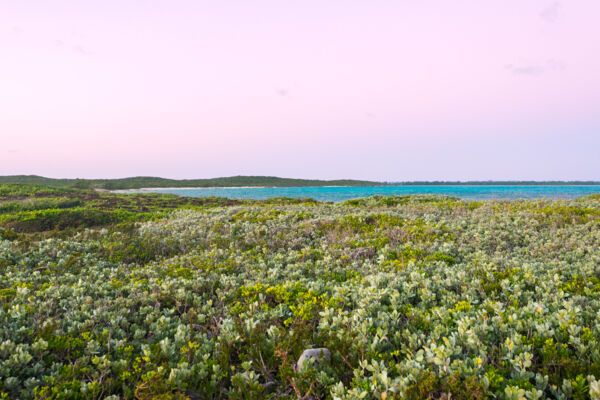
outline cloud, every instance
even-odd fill
[[[562,61],[553,59],[549,59],[546,63],[547,67],[548,70],[555,71],[562,71],[566,69],[565,65]]]
[[[542,74],[544,71],[544,67],[537,65],[518,65],[520,66],[509,64],[505,68],[510,71],[514,74],[519,75],[527,75],[536,76]]]
[[[543,74],[547,72],[552,72],[563,71],[565,67],[564,63],[554,59],[550,59],[543,63],[528,63],[516,65],[514,64],[506,64],[505,69],[516,75],[529,76],[538,76]]]
[[[82,45],[77,45],[73,46],[73,51],[77,53],[85,55],[89,54],[86,50]]]
[[[284,97],[288,96],[289,94],[289,90],[284,88],[279,88],[281,89],[277,89],[276,92],[279,96]]]
[[[556,21],[560,15],[561,10],[562,6],[559,2],[553,2],[545,7],[539,14],[541,18],[547,22],[551,23]]]

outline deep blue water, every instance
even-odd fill
[[[594,193],[600,193],[600,185],[571,186],[563,185],[525,186],[501,186],[497,185],[483,186],[451,185],[453,186],[395,186],[373,187],[300,187],[234,188],[156,189],[148,190],[153,192],[166,193],[192,197],[207,197],[211,196],[244,199],[263,199],[275,197],[310,198],[321,201],[340,201],[352,198],[380,195],[437,194],[455,196],[466,199],[506,199],[529,198],[573,198]]]

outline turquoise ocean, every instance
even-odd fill
[[[320,201],[331,201],[336,202],[353,198],[366,197],[376,195],[398,195],[431,194],[455,196],[465,199],[483,200],[492,199],[559,198],[574,198],[600,192],[600,185],[541,185],[537,186],[503,185],[447,185],[442,186],[390,186],[368,187],[276,187],[254,188],[200,188],[186,189],[182,188],[152,189],[146,191],[173,194],[192,197],[208,197],[212,196],[241,199],[264,199],[276,197],[305,198],[310,198]]]

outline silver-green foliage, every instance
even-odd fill
[[[88,230],[66,238],[51,238],[31,243],[0,241],[0,391],[5,398],[186,398],[388,398],[599,399],[600,387],[600,200],[592,198],[569,201],[468,202],[446,197],[374,199],[336,204],[263,205],[174,212],[168,219],[144,223],[132,231]],[[323,347],[330,349],[332,360],[296,372],[294,365],[304,348]],[[267,394],[265,383],[276,382],[275,391]]]

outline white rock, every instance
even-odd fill
[[[313,349],[308,349],[304,351],[298,360],[297,365],[297,369],[300,370],[303,366],[306,360],[312,358],[315,364],[323,358],[329,360],[331,359],[331,355],[330,351],[326,348],[315,348]]]

